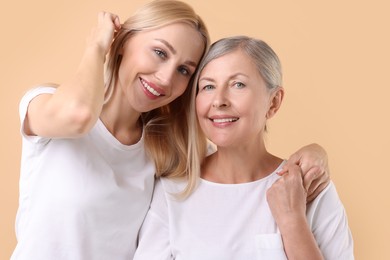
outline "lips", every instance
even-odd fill
[[[230,115],[213,115],[215,116],[210,116],[209,119],[215,127],[217,127],[221,128],[227,127],[236,122],[239,120],[239,117],[237,117]]]
[[[215,119],[211,118],[210,120],[211,120],[215,123],[228,123],[235,122],[240,118],[235,118],[235,117],[233,118],[213,118]]]
[[[151,86],[152,84],[145,81],[144,79],[140,78],[141,83],[146,91],[156,97],[163,96],[164,96],[163,90],[159,88],[158,87],[153,85],[153,87]]]

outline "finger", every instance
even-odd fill
[[[319,184],[316,189],[311,192],[313,193],[308,194],[307,201],[307,203],[311,202],[326,188],[330,181],[330,180],[326,182],[324,182]]]
[[[116,16],[114,20],[114,22],[116,30],[117,30],[121,29],[121,25],[120,20],[118,16]]]
[[[98,18],[102,20],[104,19],[108,19],[112,22],[114,23],[115,27],[116,27],[120,28],[121,24],[120,26],[120,21],[119,17],[115,14],[109,12],[101,11],[100,13],[99,11]]]
[[[297,153],[292,154],[287,161],[286,165],[299,165],[299,163],[301,159],[300,153],[296,152]]]
[[[288,172],[288,169],[284,164],[283,167],[278,170],[277,171],[276,173],[280,176],[282,176]]]
[[[308,201],[310,201],[312,200],[321,193],[326,186],[330,183],[330,179],[328,175],[321,175],[321,177],[313,181],[308,191]]]
[[[288,167],[291,165],[299,165],[301,168],[303,175],[304,175],[309,171],[310,167],[310,165],[306,162],[308,161],[303,159],[305,158],[302,158],[301,153],[298,153],[298,152],[291,155],[286,164],[286,167]],[[310,163],[310,160],[309,161]]]
[[[312,167],[305,173],[303,173],[303,184],[305,188],[305,190],[309,191],[309,188],[314,180],[319,178],[322,174],[319,167]],[[302,172],[304,172],[303,169]]]
[[[288,174],[285,175],[289,175],[294,178],[299,178],[300,182],[304,181],[303,180],[302,172],[300,167],[297,165],[293,165],[289,166],[288,170]]]
[[[284,164],[278,174],[281,176],[288,172],[288,170],[291,166],[298,165],[299,165],[299,157],[296,152],[295,154],[291,155],[287,161]]]

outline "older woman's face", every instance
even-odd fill
[[[236,50],[212,61],[206,65],[200,75],[198,84],[199,90],[196,100],[196,107],[198,119],[201,127],[208,138],[217,145],[221,147],[238,146],[250,142],[256,141],[256,138],[262,138],[262,134],[266,121],[266,115],[269,109],[271,96],[270,91],[267,90],[265,82],[259,73],[256,67],[249,57],[240,50]]]

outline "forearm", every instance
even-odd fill
[[[97,47],[86,48],[78,69],[74,76],[64,83],[58,86],[53,94],[39,95],[32,100],[29,105],[25,125],[25,132],[31,135],[37,135],[47,137],[76,137],[87,133],[91,127],[95,124],[100,114],[103,105],[104,91],[103,73],[104,67],[104,55],[100,53]]]
[[[285,252],[289,260],[300,259],[323,260],[321,252],[319,249],[315,239],[308,225],[305,217],[301,217],[287,223],[285,223],[279,226],[283,241]]]
[[[109,49],[113,39],[114,31],[120,29],[120,24],[119,19],[116,15],[105,12],[100,12],[98,16],[98,22],[97,26],[93,28],[87,41],[87,45],[78,68],[74,76],[57,87],[56,91],[52,94],[46,94],[37,96],[30,102],[26,118],[25,127],[26,133],[47,137],[77,137],[86,134],[95,124],[100,115],[103,106],[105,90],[104,81],[104,67],[105,57]]]
[[[53,96],[51,102],[62,109],[66,109],[69,111],[63,111],[66,113],[84,116],[80,119],[86,128],[87,127],[94,124],[99,116],[103,105],[104,95],[104,63],[105,53],[97,46],[88,46],[85,51],[79,66],[74,76],[59,86],[56,92]]]

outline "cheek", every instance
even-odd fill
[[[202,113],[202,112],[204,109],[203,105],[204,103],[202,99],[203,98],[201,98],[198,96],[197,95],[195,104],[196,108],[196,113],[197,117],[201,117]]]
[[[118,77],[123,81],[123,80],[128,81],[131,76],[132,76],[133,72],[131,64],[129,59],[122,59],[121,63],[119,67],[118,73]]]
[[[176,81],[178,80],[173,80],[173,82],[177,82],[178,83],[174,84],[172,89],[173,89],[172,95],[175,99],[176,98],[180,96],[184,93],[188,86],[189,81],[185,80],[181,81],[183,82]]]

